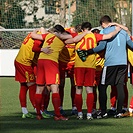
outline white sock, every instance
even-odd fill
[[[37,113],[36,107],[35,109],[34,107],[35,113]]]
[[[128,111],[128,108],[123,108],[124,111]]]
[[[87,116],[92,116],[92,114],[91,113],[87,113]]]
[[[131,108],[129,108],[129,112],[132,113],[133,113],[133,109]]]
[[[83,115],[83,113],[82,112],[78,112],[78,116]]]
[[[23,114],[27,114],[28,112],[27,108],[26,107],[22,107],[22,112]]]
[[[115,111],[116,109],[117,108],[111,107],[111,110]]]
[[[74,106],[73,108],[72,106],[72,110],[76,110],[78,109]]]
[[[61,109],[59,110],[63,110],[63,107],[62,106],[58,107]]]

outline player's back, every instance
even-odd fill
[[[24,65],[29,66],[31,65],[31,62],[34,56],[34,52],[32,52],[32,49],[34,41],[31,37],[29,33],[27,36],[22,43],[22,44],[16,57],[16,61]]]
[[[67,44],[62,50],[60,53],[59,58],[60,61],[65,62],[67,63],[75,60],[75,44]]]
[[[123,30],[121,30],[116,36],[109,40],[107,40],[106,50],[105,55],[105,64],[103,65],[107,66],[122,65],[126,65],[127,63],[127,56],[126,49],[127,33]],[[103,33],[106,34],[107,34],[115,30],[115,28],[113,25],[112,27],[108,27],[103,30]]]
[[[59,53],[63,48],[65,46],[64,42],[57,37],[53,34],[52,33],[48,33],[46,37],[45,36],[45,40],[42,47],[44,48],[45,47],[50,46],[51,48],[52,50],[53,48],[53,52],[50,54],[46,54],[42,52],[40,53],[39,58],[40,59],[48,59],[52,60],[56,62],[58,62],[59,54]]]
[[[76,45],[76,50],[80,49],[83,50],[87,50],[93,48],[97,46],[96,38],[94,34],[92,33],[90,33],[86,35],[80,40],[82,41],[79,41]],[[75,67],[83,67],[96,68],[96,54],[89,55],[86,59],[85,63],[84,61],[83,63],[77,54],[76,52]]]

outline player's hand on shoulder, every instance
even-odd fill
[[[53,53],[53,48],[52,50],[50,46],[48,46],[44,48],[41,48],[41,52],[44,52],[45,54],[49,54]]]
[[[115,26],[115,30],[119,32],[121,29],[121,27],[117,26]]]

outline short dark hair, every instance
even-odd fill
[[[94,29],[90,32],[96,33],[100,33],[100,30],[96,28],[97,29]]]
[[[91,30],[92,26],[90,22],[83,22],[81,26],[82,31],[83,30],[86,29]]]
[[[60,25],[58,24],[53,27],[55,29],[54,32],[61,32],[61,33],[65,32],[65,29]]]
[[[75,31],[79,33],[80,32],[82,32],[81,28],[81,24],[77,24],[75,27]]]
[[[111,19],[108,15],[104,15],[103,18],[102,16],[99,22],[101,26],[102,24],[103,23],[109,23],[113,21]]]

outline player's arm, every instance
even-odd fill
[[[53,34],[57,35],[56,36],[62,40],[66,40],[72,38],[72,35],[67,33],[68,32],[58,33],[57,32]]]
[[[110,34],[103,34],[103,36],[102,40],[106,40],[111,38],[115,36],[121,29],[119,26],[115,26],[115,30],[114,31],[109,33]]]
[[[34,46],[33,44],[32,50],[33,52],[37,52],[38,53],[43,52],[47,54],[49,54],[53,52],[53,51],[50,46],[48,46],[44,48],[42,48],[42,45],[43,41],[38,40],[34,40]]]
[[[31,38],[38,40],[42,40],[43,42],[44,39],[42,35],[42,34],[37,34],[37,32],[42,32],[44,34],[47,33],[44,29],[40,28],[41,29],[36,29],[32,32],[31,33]]]
[[[68,39],[64,42],[67,44],[80,42],[79,41],[87,34],[91,32],[85,31],[83,32],[80,34],[79,34],[73,38],[69,39]]]
[[[107,42],[105,41],[100,41],[98,46],[94,48],[87,50],[82,50],[78,49],[77,51],[78,55],[82,61],[85,61],[81,59],[85,59],[83,58],[85,57],[92,54],[97,53],[105,49]]]
[[[109,26],[116,25],[114,26],[118,26],[127,32],[129,36],[131,36],[131,32],[129,31],[128,27],[125,26],[117,23],[115,22],[111,22],[113,23],[109,23]]]

